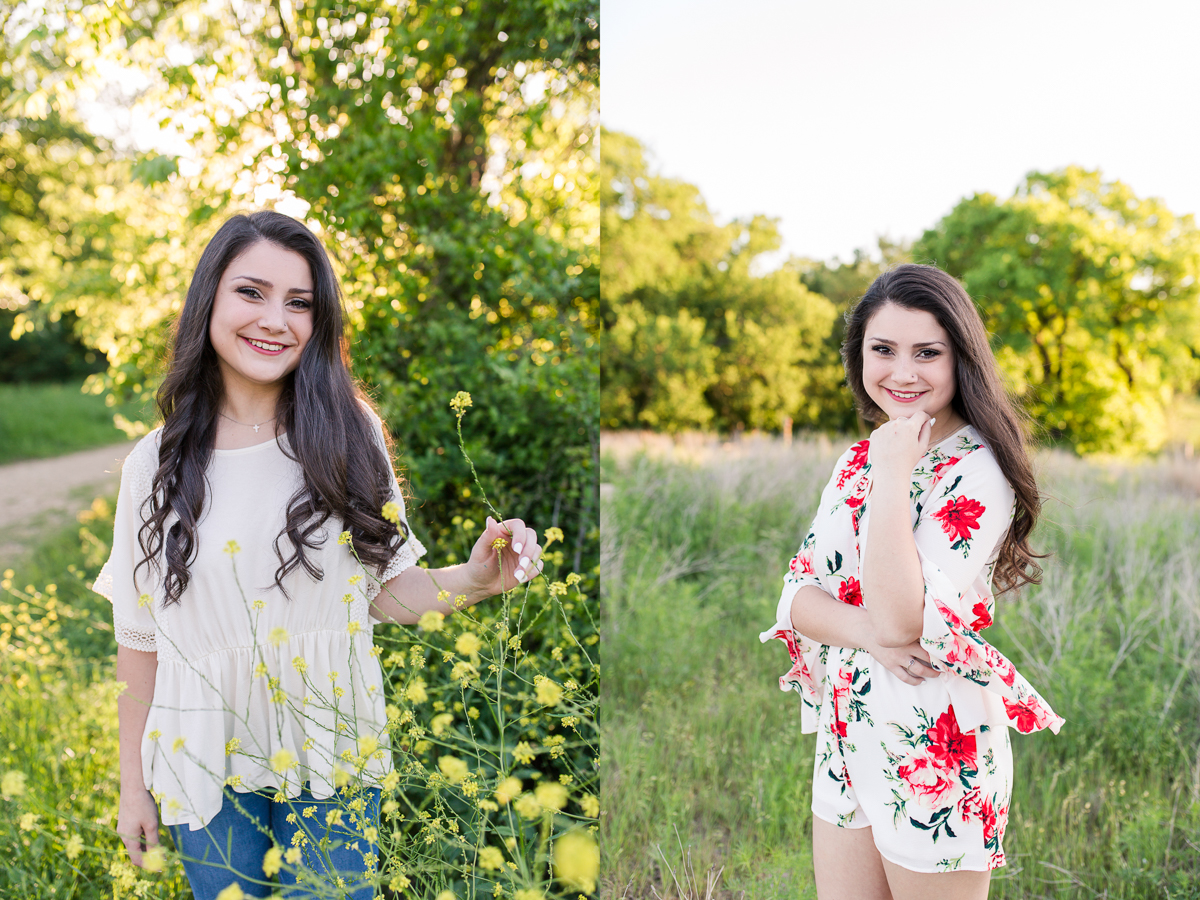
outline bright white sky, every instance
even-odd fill
[[[964,197],[981,191],[1009,197],[1026,172],[1079,164],[1128,183],[1139,196],[1159,196],[1174,213],[1200,213],[1200,2],[1091,0],[1007,0],[1003,3],[863,0],[602,0],[602,126],[634,135],[651,149],[658,173],[696,183],[720,220],[760,213],[779,218],[785,253],[817,259],[850,258],[855,248],[874,249],[877,236],[916,238]]]

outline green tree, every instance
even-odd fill
[[[725,430],[742,427],[778,430],[787,417],[800,424],[819,426],[841,379],[840,367],[826,340],[836,316],[832,303],[804,287],[795,265],[762,275],[753,270],[755,258],[780,246],[776,223],[762,216],[717,226],[697,187],[650,173],[643,148],[632,136],[606,132],[601,165],[602,235],[605,257],[601,288],[606,341],[602,355],[602,419],[607,427],[650,427],[669,430],[710,424]]]
[[[1158,199],[1138,199],[1125,183],[1104,180],[1100,173],[1072,167],[1052,173],[1031,173],[1011,198],[1001,201],[987,194],[966,198],[912,249],[961,279],[978,305],[991,332],[999,363],[1028,409],[1051,438],[1067,442],[1079,452],[1135,453],[1157,450],[1166,438],[1166,412],[1174,395],[1194,392],[1200,372],[1196,351],[1200,344],[1199,286],[1200,238],[1191,216],[1177,217]]]

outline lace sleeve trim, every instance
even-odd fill
[[[407,569],[417,564],[418,559],[426,554],[426,548],[410,533],[409,537],[394,555],[382,573],[378,576],[379,582],[372,580],[368,586],[367,591],[368,600],[374,600],[381,590],[382,584],[395,577]]]
[[[154,630],[146,630],[130,620],[114,611],[114,629],[117,643],[128,648],[152,653],[157,651],[156,634]]]

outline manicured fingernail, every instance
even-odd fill
[[[539,572],[542,570],[543,566],[543,561],[539,559],[536,565],[536,567]]]
[[[519,560],[519,567],[524,568],[529,566],[530,560],[527,556],[522,556]]]
[[[522,549],[523,545],[518,542],[514,542],[512,546],[514,551],[515,552],[520,553]]]
[[[518,582],[523,583],[526,581],[526,575],[524,571],[518,568],[515,573],[515,577]]]
[[[936,423],[936,419],[935,417],[931,417],[930,422],[930,424],[932,424]]]

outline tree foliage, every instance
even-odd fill
[[[914,246],[914,255],[928,258],[960,279],[982,310],[1000,364],[1031,414],[1052,438],[1067,442],[1080,453],[1157,451],[1166,439],[1166,414],[1173,395],[1195,392],[1199,372],[1200,316],[1197,270],[1200,265],[1200,235],[1191,216],[1175,217],[1159,199],[1140,199],[1122,182],[1105,180],[1100,173],[1072,167],[1050,173],[1031,173],[1010,199],[1000,201],[988,193],[964,199]]]
[[[602,355],[602,420],[606,427],[648,427],[666,430],[695,427],[780,429],[786,417],[805,425],[820,425],[822,412],[838,401],[842,371],[827,341],[836,313],[831,302],[805,288],[794,264],[762,275],[753,268],[757,257],[780,246],[776,223],[762,216],[718,226],[695,186],[650,173],[642,146],[633,137],[609,131],[605,136],[601,162],[601,227],[605,258],[601,283],[605,344]]]

